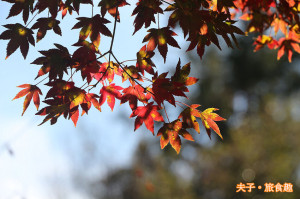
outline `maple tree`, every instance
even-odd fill
[[[42,82],[48,80],[45,84],[50,88],[43,102],[48,105],[35,114],[45,116],[42,124],[50,120],[50,124],[55,124],[61,115],[73,121],[76,126],[81,109],[81,115],[88,114],[92,104],[97,110],[101,111],[101,106],[106,102],[112,111],[117,99],[121,104],[128,103],[132,111],[131,117],[136,117],[134,131],[144,123],[146,128],[154,134],[154,121],[162,122],[163,126],[158,131],[157,136],[161,136],[160,140],[162,149],[169,143],[179,154],[181,147],[181,141],[180,136],[188,140],[194,140],[188,129],[193,129],[200,134],[200,128],[197,119],[201,121],[209,137],[211,137],[211,129],[223,139],[216,121],[226,120],[214,112],[217,108],[209,108],[203,111],[196,109],[201,105],[195,104],[189,105],[176,100],[176,96],[187,97],[185,93],[189,91],[187,87],[194,84],[199,80],[195,77],[190,77],[190,62],[182,66],[179,58],[175,73],[170,78],[167,73],[158,74],[158,68],[151,59],[155,54],[156,47],[166,63],[169,45],[177,48],[181,48],[176,40],[177,31],[182,31],[186,41],[190,42],[186,52],[195,49],[200,58],[204,55],[205,47],[213,44],[221,50],[219,39],[224,40],[228,47],[234,48],[233,42],[238,48],[237,35],[243,36],[253,33],[259,34],[253,43],[256,51],[266,46],[271,49],[278,49],[278,60],[286,53],[291,63],[293,51],[300,53],[300,22],[299,18],[300,2],[293,0],[149,0],[140,0],[131,4],[125,0],[101,0],[97,2],[90,0],[2,0],[12,4],[8,18],[16,16],[22,13],[24,26],[20,23],[3,25],[7,29],[0,34],[0,39],[8,41],[6,59],[20,47],[21,52],[25,60],[29,49],[29,43],[35,46],[34,34],[36,34],[36,43],[46,37],[47,31],[54,31],[58,36],[62,34],[58,17],[61,11],[62,21],[67,14],[71,15],[75,10],[80,15],[80,4],[86,4],[92,7],[91,17],[78,17],[72,29],[80,29],[78,40],[73,44],[77,49],[71,54],[67,47],[54,43],[56,48],[40,51],[43,56],[34,60],[31,64],[42,65],[35,79],[48,75],[36,84],[24,84],[18,87],[25,88],[16,95],[15,99],[25,96],[23,115],[32,98],[36,107],[39,108],[41,91],[37,86]],[[144,26],[149,32],[144,38],[141,48],[136,54],[136,65],[126,65],[126,61],[119,61],[113,50],[117,24],[122,22],[119,9],[125,6],[135,6],[131,17],[135,17],[133,35]],[[166,102],[183,109],[176,120],[170,122],[165,106]],[[101,52],[100,43],[102,36],[111,37],[109,51]],[[166,13],[170,13],[167,27],[159,27],[159,17]],[[81,73],[84,84],[80,86],[76,85],[72,77],[77,72]],[[130,86],[124,88],[114,82],[116,76],[120,76],[123,82],[129,80]],[[235,25],[237,21],[249,21],[245,32]],[[48,11],[48,17],[35,19],[42,11]],[[109,29],[106,25],[111,22],[108,18],[113,18],[113,30]],[[100,7],[100,12],[94,15],[93,10],[94,6]],[[157,28],[149,28],[152,24],[157,24]],[[165,119],[161,113],[163,109],[165,113]],[[30,27],[33,20],[37,21]],[[28,23],[29,16],[33,17]],[[96,93],[91,92],[96,89]]]

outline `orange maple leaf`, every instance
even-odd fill
[[[38,109],[40,104],[40,100],[39,95],[42,95],[42,93],[40,89],[37,86],[28,84],[24,84],[17,87],[24,88],[24,89],[19,92],[13,99],[13,100],[17,99],[26,95],[23,106],[23,110],[22,115],[22,117],[24,113],[28,107],[32,98],[33,98],[33,101],[38,111]]]
[[[214,122],[217,121],[221,121],[226,120],[218,115],[218,114],[212,112],[218,110],[217,108],[209,108],[202,112],[200,112],[201,116],[201,119],[203,124],[206,129],[206,131],[209,137],[211,138],[211,129],[212,129],[223,139],[222,135],[221,134],[218,125]]]
[[[177,153],[178,154],[179,154],[181,147],[181,140],[179,136],[180,135],[184,138],[191,141],[194,141],[193,137],[186,131],[187,130],[181,127],[183,127],[182,122],[178,119],[170,123],[164,123],[163,127],[160,128],[157,134],[157,136],[161,136],[160,141],[161,149],[163,149],[170,141],[171,146],[174,148]]]

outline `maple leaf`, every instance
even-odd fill
[[[148,72],[150,74],[154,74],[153,66],[154,68],[155,66],[151,59],[154,55],[154,52],[152,51],[147,51],[146,46],[146,45],[144,45],[137,54],[137,59],[136,66],[143,75],[144,75],[144,71]]]
[[[209,46],[212,42],[221,50],[217,36],[217,34],[222,36],[228,47],[234,48],[228,34],[231,36],[237,47],[238,47],[238,43],[236,38],[234,34],[244,35],[244,33],[237,27],[233,25],[236,22],[232,20],[228,20],[229,16],[228,14],[220,13],[213,11],[210,12],[206,10],[201,10],[203,11],[199,11],[199,18],[203,18],[207,20],[203,21],[199,20],[197,25],[198,29],[194,30],[193,32],[189,31],[189,38],[186,40],[191,41],[187,51],[193,50],[197,45],[197,54],[200,56],[201,60],[205,50],[205,46]]]
[[[153,51],[158,45],[158,49],[161,55],[163,56],[164,60],[165,61],[166,61],[166,57],[168,50],[167,44],[168,44],[174,47],[180,48],[177,42],[172,36],[177,36],[177,34],[169,29],[169,27],[166,27],[158,29],[153,28],[146,31],[151,33],[147,34],[143,40],[143,42],[149,41],[147,45],[147,50],[149,51]]]
[[[156,77],[154,76],[152,82],[153,80],[152,89],[148,88],[149,93],[159,106],[163,103],[164,100],[168,101],[172,105],[176,106],[175,101],[175,99],[173,95],[178,96],[186,97],[187,96],[183,93],[188,91],[188,90],[182,83],[176,82],[171,81],[170,78],[166,78],[167,74],[168,73],[164,73]]]
[[[93,5],[93,1],[91,0],[66,0],[65,4],[70,5],[72,3],[73,6],[76,12],[79,14],[80,4],[89,4]]]
[[[270,27],[271,22],[272,24],[273,19],[268,16],[268,14],[265,14],[259,13],[259,15],[257,11],[255,12],[245,16],[244,18],[248,18],[246,19],[251,21],[250,22],[248,25],[246,34],[247,33],[250,32],[258,32],[262,35],[265,29],[265,28]]]
[[[50,87],[52,87],[48,92],[45,98],[53,97],[60,97],[68,90],[74,88],[75,83],[71,81],[69,82],[68,82],[64,80],[59,79],[55,79],[54,81],[49,82],[44,85],[46,85]]]
[[[80,40],[80,38],[77,42],[72,45],[72,46],[76,46],[85,47],[90,50],[97,54],[100,54],[99,51],[98,47],[97,47],[92,43],[85,40]]]
[[[200,57],[202,59],[205,49],[205,46],[209,46],[211,44],[210,40],[206,37],[202,35],[198,34],[197,37],[193,38],[188,38],[188,41],[192,41],[191,42],[187,50],[187,51],[191,51],[192,50],[197,46],[197,53]]]
[[[160,141],[161,149],[165,148],[165,147],[170,141],[171,146],[174,148],[177,153],[178,154],[179,154],[181,147],[181,140],[179,136],[180,135],[184,138],[191,141],[194,141],[193,137],[184,129],[181,121],[177,119],[177,120],[174,121],[170,123],[164,123],[163,127],[161,127],[158,131],[157,136],[161,136]]]
[[[234,4],[234,0],[217,0],[217,9],[220,13],[222,10],[225,10],[229,8],[236,8],[236,6]]]
[[[34,0],[21,0],[23,1],[17,0],[2,0],[11,3],[15,4],[13,5],[12,5],[11,9],[10,9],[8,17],[6,19],[10,18],[10,17],[19,15],[22,11],[23,13],[23,20],[25,24],[27,23],[29,15],[29,11],[30,12],[32,13],[33,9]]]
[[[73,108],[87,102],[86,95],[86,91],[76,87],[74,87],[72,88],[67,90],[67,93],[66,91],[65,95],[68,99],[69,102],[70,100],[70,109],[74,109]],[[85,110],[86,112],[88,111],[86,110]]]
[[[107,102],[112,111],[114,111],[113,110],[115,103],[115,98],[120,99],[121,99],[122,95],[119,91],[120,90],[124,89],[123,88],[119,86],[117,86],[113,83],[107,86],[103,86],[100,91],[101,97],[100,95],[99,103],[101,107],[106,100],[107,98]]]
[[[174,29],[178,22],[180,26],[183,31],[184,35],[185,38],[189,32],[191,33],[197,31],[199,31],[199,22],[201,18],[199,13],[200,5],[201,7],[200,1],[194,0],[187,1],[185,0],[176,0],[173,4],[169,5],[165,10],[166,11],[173,11],[169,17],[168,26],[173,27]]]
[[[133,34],[134,34],[140,29],[141,29],[144,24],[145,24],[145,28],[148,28],[150,25],[152,20],[155,24],[155,19],[154,15],[158,13],[163,13],[163,10],[159,7],[162,3],[158,0],[139,0],[136,7],[133,11],[132,16],[137,15],[134,21],[134,23],[135,29]]]
[[[278,42],[274,39],[273,38],[273,37],[265,35],[259,36],[258,36],[253,44],[254,45],[255,45],[254,53],[255,52],[259,50],[265,46],[266,45],[267,45],[269,49],[274,49],[278,47]]]
[[[101,107],[98,100],[96,99],[100,97],[99,96],[93,93],[87,93],[85,97],[86,97],[87,103],[86,101],[87,107],[85,110],[85,108],[83,108],[82,115],[88,112],[86,110],[86,109],[88,110],[90,109],[92,104],[93,104],[94,107],[101,112]]]
[[[86,93],[85,91],[79,88],[75,87],[74,87],[66,91],[65,95],[70,103],[69,119],[71,118],[71,119],[76,127],[79,116],[79,105],[80,105],[84,112],[88,113],[89,108],[88,105],[88,100],[90,100],[90,98],[87,98]]]
[[[41,76],[46,74],[49,73],[49,80],[56,79],[57,75],[61,80],[63,77],[64,72],[68,74],[67,70],[71,65],[71,58],[68,49],[59,44],[53,44],[58,48],[56,49],[50,49],[47,51],[38,51],[44,56],[38,58],[30,64],[43,65],[40,69],[36,78],[34,79],[36,79]]]
[[[144,103],[147,103],[148,99],[146,95],[144,93],[144,88],[143,88],[139,85],[133,85],[135,86],[130,86],[126,88],[123,90],[123,94],[121,100],[121,104],[126,103],[128,100],[131,109],[134,110],[137,108],[138,100]]]
[[[21,52],[25,60],[28,53],[29,45],[29,43],[34,46],[35,44],[34,39],[32,35],[33,31],[29,29],[18,23],[14,24],[7,24],[3,26],[9,30],[5,30],[0,36],[0,39],[7,40],[11,39],[10,40],[7,46],[7,54],[5,59],[6,59],[20,47]]]
[[[72,15],[72,11],[74,10],[73,6],[71,6],[71,2],[70,1],[66,1],[64,4],[61,0],[59,7],[59,11],[62,11],[62,19],[64,18],[68,11],[70,15]]]
[[[113,35],[112,34],[109,29],[104,25],[111,22],[110,21],[102,17],[101,18],[99,14],[96,15],[91,18],[83,17],[76,18],[80,21],[77,23],[76,23],[72,29],[76,29],[81,28],[80,33],[79,39],[81,40],[85,40],[89,35],[90,37],[90,39],[95,46],[97,47],[99,46],[101,37],[100,34],[101,33],[107,36],[111,37]]]
[[[48,114],[43,123],[50,119],[52,120],[51,125],[53,122],[55,123],[58,117],[63,114],[66,119],[69,114],[69,120],[70,118],[73,122],[76,127],[79,116],[79,105],[83,110],[82,114],[87,113],[90,108],[90,103],[92,102],[96,108],[101,110],[99,105],[97,107],[98,102],[94,102],[98,96],[94,94],[87,94],[85,90],[74,86],[74,82],[69,82],[62,80],[56,80],[50,82],[45,85],[52,87],[47,93],[45,103],[51,105],[47,107],[40,111],[38,115],[44,115]],[[46,99],[48,98],[54,98],[52,99]]]
[[[163,122],[164,120],[160,113],[158,112],[159,108],[157,105],[153,105],[153,101],[145,106],[140,106],[135,109],[130,116],[130,118],[135,117],[137,117],[135,121],[135,126],[134,131],[138,129],[144,122],[146,127],[146,128],[152,132],[154,136],[154,120],[156,121]]]
[[[100,65],[99,67],[100,62],[97,62],[95,51],[86,46],[82,46],[75,51],[72,56],[72,62],[75,63],[72,67],[77,69],[76,70],[76,71],[80,70],[81,72],[81,74],[83,81],[86,77],[89,84],[92,80],[93,74],[99,71]]]
[[[59,104],[58,101],[60,100],[56,99],[53,99],[51,100],[44,101],[45,103],[50,105],[43,108],[37,113],[34,115],[39,115],[43,116],[47,115],[39,126],[50,120],[51,125],[55,124],[56,123],[58,118],[63,114],[64,114],[65,119],[69,113],[69,104]]]
[[[100,69],[96,72],[92,74],[92,77],[96,79],[98,81],[102,82],[107,79],[109,82],[110,83],[114,80],[114,76],[115,74],[120,75],[123,73],[121,72],[118,64],[111,61],[109,65],[108,62],[102,63]]]
[[[53,19],[55,19],[57,15],[59,6],[60,6],[60,1],[58,0],[38,0],[37,4],[35,6],[34,11],[37,10],[39,10],[39,14],[40,13],[46,9],[48,8],[49,9],[49,13],[50,13]]]
[[[175,74],[171,77],[171,80],[174,82],[178,82],[183,84],[184,85],[189,86],[195,84],[198,80],[197,78],[193,77],[188,77],[188,76],[190,73],[190,62],[186,64],[181,68],[180,67],[181,62],[179,57],[178,65],[177,63]]]
[[[60,21],[56,20],[51,17],[49,18],[39,18],[35,24],[33,25],[31,29],[38,29],[37,38],[36,42],[37,42],[44,38],[44,35],[45,37],[47,31],[53,29],[53,31],[57,34],[61,36],[61,30],[59,26]]]
[[[118,7],[122,7],[130,4],[127,3],[126,0],[101,0],[98,5],[100,8],[101,6],[101,14],[103,18],[108,11],[110,15],[114,17],[116,16],[116,13],[117,11],[117,21],[120,22],[120,19],[119,10],[118,13],[116,8]]]
[[[40,89],[37,86],[28,84],[24,84],[17,87],[24,88],[24,89],[19,92],[13,99],[13,100],[17,99],[26,95],[23,106],[23,110],[22,115],[22,117],[24,113],[28,107],[30,103],[31,99],[33,99],[33,101],[38,111],[38,109],[40,104],[40,100],[39,95],[42,95],[42,93]]]
[[[199,123],[197,122],[196,117],[201,117],[201,115],[199,111],[196,108],[200,106],[201,105],[195,104],[194,104],[189,107],[188,107],[181,112],[178,118],[182,118],[183,123],[183,127],[186,128],[191,128],[195,129],[199,134],[200,132]]]
[[[223,139],[222,135],[221,134],[218,125],[214,122],[217,121],[221,121],[226,120],[218,115],[218,114],[212,112],[218,110],[217,108],[209,108],[202,112],[200,112],[201,116],[201,119],[203,124],[206,129],[207,135],[208,133],[209,138],[211,138],[211,129],[212,129]]]
[[[154,100],[154,102],[155,100],[160,107],[164,100],[168,101],[171,104],[175,106],[175,99],[171,90],[172,85],[173,86],[170,80],[170,78],[166,78],[167,73],[164,73],[157,77],[158,78],[152,77],[154,78],[153,80],[152,89],[150,88],[147,89],[152,97],[153,97]]]
[[[129,79],[130,83],[133,85],[135,84],[134,80],[137,80],[143,82],[142,76],[138,73],[139,71],[139,69],[134,66],[128,66],[130,67],[125,66],[124,68],[123,66],[122,79],[122,83],[128,79]]]
[[[277,55],[277,60],[278,60],[283,56],[285,52],[287,53],[289,62],[291,62],[292,58],[293,51],[292,50],[296,51],[296,52],[300,53],[300,48],[299,44],[300,40],[295,32],[291,31],[289,31],[288,37],[284,38],[281,38],[278,42],[279,49]]]
[[[288,22],[287,24],[284,20],[277,18],[275,18],[272,23],[271,26],[274,26],[274,31],[276,36],[279,29],[280,29],[283,34],[286,35],[287,33],[287,28]]]

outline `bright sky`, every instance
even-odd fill
[[[67,15],[60,25],[63,33],[62,38],[49,30],[44,39],[37,43],[36,47],[30,46],[28,55],[25,61],[22,56],[19,49],[5,61],[7,40],[0,40],[0,61],[1,65],[0,82],[0,89],[2,94],[0,100],[0,199],[17,199],[21,198],[36,199],[45,199],[56,198],[49,189],[49,181],[57,177],[62,185],[68,190],[69,174],[71,167],[70,158],[66,148],[71,149],[75,157],[79,152],[78,141],[86,132],[98,142],[98,148],[105,163],[103,170],[99,171],[99,175],[104,175],[108,168],[119,167],[130,164],[131,155],[141,138],[152,138],[151,133],[145,133],[145,128],[140,128],[137,132],[133,132],[134,126],[134,119],[129,119],[130,111],[128,104],[121,106],[116,101],[115,112],[111,112],[106,103],[102,108],[101,114],[95,110],[91,110],[88,116],[80,117],[76,129],[71,121],[61,117],[55,125],[51,126],[49,122],[41,126],[36,126],[43,121],[43,117],[35,116],[36,110],[32,102],[22,118],[23,98],[12,101],[13,97],[21,90],[15,86],[27,83],[35,83],[43,78],[33,81],[40,67],[40,66],[29,64],[41,55],[37,51],[53,48],[53,41],[66,46],[71,53],[75,50],[70,46],[77,41],[79,30],[70,30],[77,21],[73,19],[78,15],[74,12],[72,16]],[[132,25],[135,18],[131,17],[132,7],[121,8],[121,22],[118,26],[114,46],[114,51],[119,60],[136,59],[136,53],[142,46],[142,40],[146,33],[145,29],[137,32],[134,37],[131,36],[134,29]],[[21,22],[21,15],[6,20],[11,4],[0,1],[0,25],[11,23]],[[174,65],[178,63],[177,49],[170,48],[167,60],[168,65]],[[104,52],[109,46],[110,40],[104,36],[101,39],[100,49]],[[81,7],[81,16],[85,13],[90,16],[91,5]],[[68,198],[83,198],[72,190]],[[154,62],[159,66],[162,62],[162,58],[158,55]],[[166,72],[167,68],[160,67],[160,72]],[[7,146],[14,152],[10,156]],[[94,13],[99,11],[99,7],[94,7]],[[47,13],[43,12],[39,16],[46,17]],[[0,34],[6,29],[0,26]],[[167,23],[161,20],[161,26]],[[182,58],[182,65],[187,62]],[[47,92],[44,88],[44,97]],[[109,26],[112,31],[112,23]],[[112,16],[108,19],[113,21]],[[43,102],[40,107],[44,107]],[[61,16],[59,12],[59,21]]]

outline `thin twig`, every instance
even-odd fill
[[[48,76],[46,77],[34,85],[36,86],[48,78],[50,76]]]
[[[178,102],[177,105],[183,109],[184,109]],[[176,102],[175,101],[175,103],[176,103]]]
[[[159,11],[157,14],[158,27],[158,29],[160,29],[159,20]]]
[[[112,39],[111,42],[110,49],[109,52],[110,50],[109,59],[109,65],[110,63],[112,50],[115,36],[116,29],[117,17],[119,15],[116,14],[115,16],[114,26],[113,31]],[[116,9],[116,13],[117,13],[118,13],[118,6]]]
[[[192,107],[184,103],[179,101],[175,101],[175,102],[180,103],[190,108],[192,108]]]
[[[92,1],[92,19],[94,17],[93,13],[94,3],[93,5],[93,0]]]
[[[27,27],[33,20],[37,15],[39,13],[38,11],[28,23],[27,23],[25,27],[27,28]]]
[[[172,6],[174,5],[164,0],[161,0],[161,2],[163,2],[169,5],[173,5]]]
[[[120,62],[122,64],[126,62],[133,61],[137,61],[137,59],[130,59],[132,60],[127,60]]]
[[[170,121],[167,113],[166,110],[164,103],[162,103],[164,108],[165,113],[169,123],[170,123]]]
[[[136,80],[136,79],[131,76],[125,69],[124,71],[124,68],[115,56],[114,53],[111,53],[111,54],[114,58],[115,60],[122,69],[133,81],[139,85],[145,90],[153,95],[155,94],[153,93],[147,89],[137,81]]]
[[[105,54],[109,53],[109,57],[108,66],[106,70],[102,76],[97,82],[96,84],[92,86],[93,87],[88,90],[89,91],[97,86],[99,83],[103,78],[110,67],[110,63],[112,51],[114,41],[116,29],[117,17],[117,16],[116,14],[115,18],[113,30],[112,40],[111,41],[110,50],[101,56],[99,57],[103,57]],[[116,12],[118,12],[118,8],[116,8]]]

